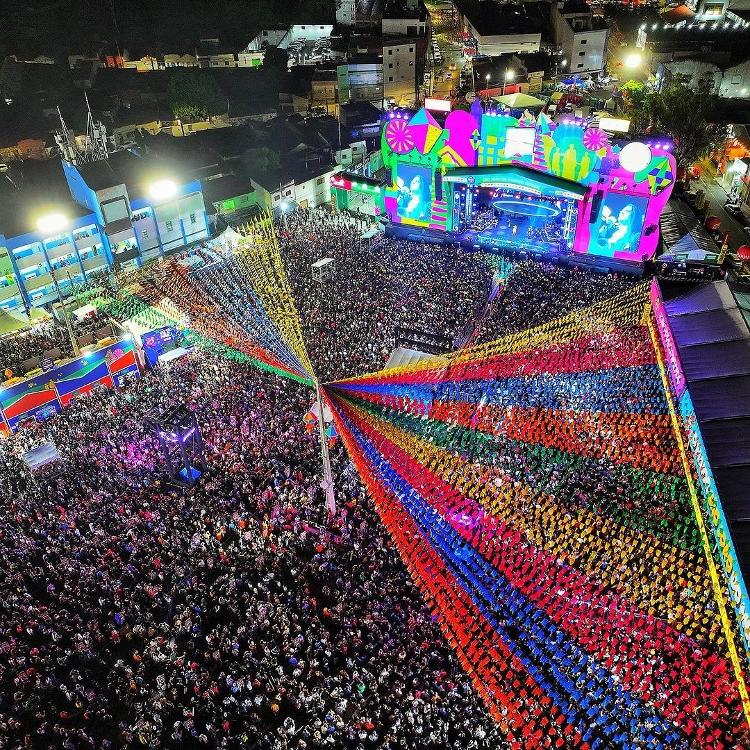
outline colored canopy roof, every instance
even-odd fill
[[[723,508],[728,521],[744,578],[750,581],[750,327],[750,289],[723,281],[702,286],[684,295],[665,302],[665,306],[711,467],[715,476]]]
[[[545,101],[531,95],[520,92],[509,94],[502,96],[494,97],[494,101],[501,103],[513,109],[519,109],[541,107],[545,105]]]

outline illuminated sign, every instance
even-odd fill
[[[447,113],[451,111],[452,107],[451,102],[447,100],[431,98],[425,98],[425,109],[433,111],[443,112]]]
[[[628,133],[630,129],[630,121],[626,119],[606,117],[602,117],[599,121],[599,127],[603,130],[614,133]]]

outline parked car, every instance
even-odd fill
[[[724,204],[724,210],[731,215],[736,216],[741,213],[741,208],[739,204],[735,203],[728,202]]]

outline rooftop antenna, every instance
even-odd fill
[[[60,129],[54,132],[54,139],[61,154],[63,160],[74,165],[78,164],[80,160],[78,151],[76,147],[73,131],[68,128],[64,120],[59,105],[57,109],[60,122]]]
[[[106,160],[109,156],[107,135],[106,128],[102,122],[94,121],[87,94],[84,90],[84,94],[87,111],[87,121],[86,144],[84,157],[85,163]]]

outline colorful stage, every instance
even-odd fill
[[[339,172],[331,180],[338,207],[347,208],[353,193],[369,198],[376,212],[403,229],[438,233],[452,241],[493,246],[499,249],[601,259],[607,262],[639,265],[655,256],[659,239],[658,220],[674,185],[676,167],[669,140],[655,139],[650,142],[612,140],[607,132],[578,121],[555,123],[542,113],[537,118],[526,112],[519,118],[474,102],[470,111],[456,110],[449,113],[397,110],[389,113],[382,129],[381,151],[390,178],[384,181]]]

